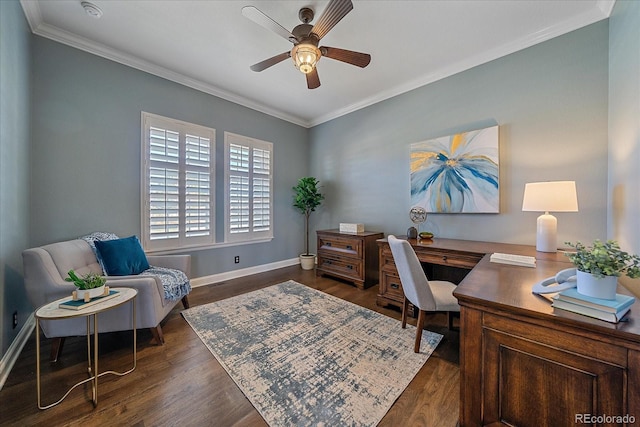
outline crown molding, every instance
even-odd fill
[[[601,10],[603,14],[606,18],[610,17],[611,14],[617,0],[598,0],[597,2],[597,6],[599,10]]]
[[[29,0],[20,0],[26,17],[33,33],[70,46],[177,83],[289,122],[307,128],[315,126],[351,113],[442,79],[524,49],[610,17],[616,0],[598,0],[595,8],[577,16],[486,52],[475,55],[457,63],[385,91],[379,92],[370,97],[310,120],[306,120],[217,87],[192,78],[130,55],[125,54],[116,50],[49,25],[43,22],[38,2]]]
[[[38,3],[34,1],[20,0],[22,6],[32,31],[35,34],[78,49],[148,73],[226,100],[306,128],[310,127],[309,122],[300,118],[246,98],[220,88],[186,76],[163,67],[111,48],[50,25],[43,22]]]
[[[608,18],[616,0],[598,0],[598,7],[573,18],[530,34],[525,37],[473,56],[448,67],[444,67],[434,72],[388,90],[376,93],[376,95],[365,99],[358,103],[350,105],[310,121],[310,127],[315,126],[399,95],[456,74],[527,48],[597,22]]]

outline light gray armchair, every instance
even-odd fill
[[[75,290],[75,285],[64,280],[68,275],[68,271],[72,269],[79,275],[85,275],[89,273],[103,274],[102,269],[96,258],[94,251],[85,240],[79,239],[55,243],[23,251],[24,281],[28,297],[34,309],[54,300],[68,296]],[[136,306],[136,329],[149,328],[157,344],[162,345],[164,340],[160,323],[178,302],[165,299],[163,284],[157,276],[136,275],[138,276],[107,276],[107,285],[111,287],[128,287],[137,289]],[[62,350],[65,337],[86,335],[86,321],[83,317],[65,320],[41,321],[40,325],[45,337],[54,339],[51,350],[51,360],[56,362]],[[100,315],[99,332],[108,332],[130,330],[132,323],[130,306],[126,304]],[[150,265],[180,270],[191,278],[190,255],[147,256]],[[186,294],[182,299],[183,308],[190,307]]]

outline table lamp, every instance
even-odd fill
[[[528,211],[545,212],[537,218],[537,227],[536,250],[542,252],[557,252],[557,219],[548,212],[578,212],[578,205],[575,181],[554,181],[552,182],[541,182],[527,183],[525,187],[523,200],[522,211]]]

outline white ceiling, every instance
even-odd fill
[[[185,0],[89,0],[103,11],[100,20],[88,16],[78,0],[20,0],[29,23],[34,33],[113,60],[307,127],[312,126],[587,25],[609,17],[615,0],[447,0],[409,1],[353,0],[354,9],[323,38],[320,44],[368,53],[372,56],[370,65],[363,69],[323,57],[317,66],[322,86],[314,90],[307,89],[305,77],[289,59],[259,73],[249,70],[250,65],[289,50],[292,45],[284,39],[244,17],[241,12],[242,6],[253,5],[290,31],[299,24],[298,9],[311,6],[318,18],[329,1],[323,0],[273,1],[269,0],[199,1]]]

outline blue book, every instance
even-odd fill
[[[630,309],[630,305],[616,313],[612,313],[573,303],[563,300],[558,299],[556,295],[552,304],[553,307],[583,315],[614,323],[618,323],[626,314]]]
[[[616,294],[616,300],[611,300],[595,298],[580,294],[577,290],[577,288],[572,288],[558,293],[557,299],[569,302],[575,304],[611,313],[619,313],[632,305],[635,301],[635,297],[626,295]]]

